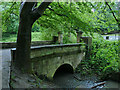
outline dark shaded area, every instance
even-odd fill
[[[108,79],[116,82],[120,83],[120,72],[115,72],[117,73],[111,73],[113,74],[109,75]]]
[[[67,64],[64,64],[60,66],[56,71],[53,77],[55,80],[56,77],[63,76],[67,74],[73,74],[74,73],[73,68],[71,65]]]
[[[107,41],[109,38],[109,36],[106,36]]]

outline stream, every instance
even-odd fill
[[[52,80],[51,83],[52,83],[51,85],[50,83],[50,81],[48,85],[47,86],[49,86],[49,84],[52,89],[52,87],[57,88],[64,88],[62,89],[67,88],[88,88],[92,89],[101,88],[114,88],[118,90],[120,89],[120,83],[110,80],[106,81],[99,81],[98,77],[95,75],[89,76],[91,75],[85,76],[81,76],[81,74],[79,73],[69,74],[71,73],[63,74],[62,72],[62,74],[55,77],[54,78],[53,82]]]
[[[76,74],[70,74],[62,75],[58,77],[55,77],[54,82],[55,84],[63,88],[89,88],[93,87],[95,83],[97,80],[97,78],[95,77],[89,77],[91,76],[87,77],[88,76],[81,77],[80,74],[74,73]]]

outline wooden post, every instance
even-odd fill
[[[63,33],[62,32],[58,32],[58,42],[59,44],[63,44]]]
[[[58,40],[58,36],[53,36],[53,43],[56,43]]]
[[[89,57],[90,55],[90,53],[92,45],[92,38],[90,37],[81,37],[81,38],[84,42],[86,45],[86,57]]]
[[[80,41],[81,36],[82,38],[82,33],[84,32],[80,31],[76,31],[77,35],[77,43],[81,42]]]

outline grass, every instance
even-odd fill
[[[46,34],[39,32],[32,32],[32,41],[39,41],[48,40],[52,40],[52,37],[48,38],[45,38]]]
[[[52,40],[52,36],[49,35],[47,32],[42,32],[42,33],[41,32],[32,32],[32,41],[44,41],[44,40]],[[0,40],[0,42],[16,42],[17,39],[17,34],[4,34],[2,35],[2,40]],[[76,42],[76,37],[72,33],[70,38],[70,42],[75,43]],[[106,36],[106,35],[102,35],[101,37],[98,33],[95,33],[93,34],[94,37],[97,38],[97,37],[101,38],[102,36]],[[89,32],[88,35],[85,34],[84,32],[82,36],[89,36]],[[114,36],[114,34],[107,35],[107,36]],[[118,36],[118,34],[116,36]],[[67,42],[66,40],[65,42]],[[67,39],[66,39],[67,40]]]
[[[32,41],[40,41],[47,40],[51,40],[53,38],[43,38],[46,36],[44,35],[40,32],[32,32]],[[16,42],[17,38],[17,34],[6,34],[2,36],[2,40],[0,40],[0,42]]]
[[[46,32],[43,32],[41,33],[41,32],[32,32],[31,36],[32,36],[32,41],[44,41],[44,40],[52,40],[52,35],[49,34],[49,33]],[[0,40],[0,42],[16,42],[17,39],[17,34],[5,34],[2,36],[2,40]],[[75,43],[76,42],[76,37],[72,33],[70,38],[70,42]],[[67,39],[66,40],[67,40]],[[67,41],[66,42],[67,42]]]
[[[0,42],[16,42],[17,38],[17,34],[13,34],[9,35],[7,34],[2,36],[2,40],[0,40]]]

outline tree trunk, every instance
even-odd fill
[[[32,73],[32,67],[30,59],[30,51],[31,49],[30,50],[31,44],[31,31],[33,23],[42,15],[48,6],[51,2],[43,2],[36,8],[34,8],[34,4],[35,6],[36,2],[26,2],[30,0],[25,0],[27,1],[23,3],[22,6],[20,14],[20,19],[18,31],[17,41],[16,52],[15,67],[21,70],[26,73]]]
[[[16,52],[16,57],[15,66],[19,68],[21,70],[25,72],[31,72],[32,71],[32,67],[30,61],[30,52],[31,40],[31,36],[32,22],[30,18],[31,17],[27,15],[24,17],[20,18],[19,26],[18,31],[17,41]]]

